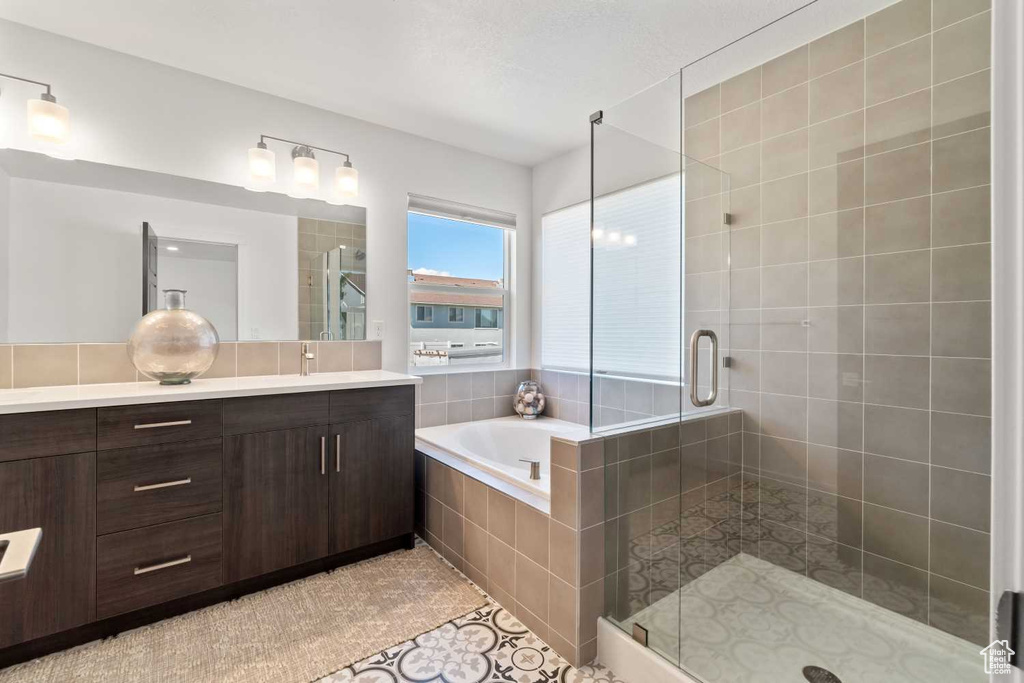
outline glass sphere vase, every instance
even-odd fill
[[[185,290],[170,289],[164,290],[165,307],[146,314],[134,326],[127,345],[128,355],[132,363],[142,375],[166,385],[186,384],[209,369],[216,359],[219,349],[219,337],[213,325],[202,316],[185,308]]]

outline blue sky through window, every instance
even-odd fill
[[[457,277],[493,280],[502,280],[504,272],[504,238],[502,229],[409,212],[408,217],[408,268],[417,272]]]

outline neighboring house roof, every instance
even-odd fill
[[[469,278],[463,278],[450,276],[418,273],[409,270],[407,271],[412,282],[421,284],[479,288],[493,288],[497,289],[501,288],[501,281]]]
[[[429,292],[414,290],[410,292],[410,303],[416,304],[449,305],[471,307],[484,307],[501,308],[503,300],[501,295],[491,295],[484,293],[464,293],[456,291],[448,292]],[[408,274],[413,283],[428,285],[438,285],[456,288],[462,287],[478,289],[501,289],[501,281],[487,280],[418,273],[408,270]]]
[[[411,291],[410,296],[410,303],[415,304],[440,305],[449,305],[467,307],[485,307],[500,308],[502,304],[502,297],[479,294],[470,294],[454,292],[448,293]]]

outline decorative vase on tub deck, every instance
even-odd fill
[[[152,311],[141,318],[134,326],[127,345],[129,359],[140,373],[163,384],[186,384],[209,369],[216,359],[219,348],[219,337],[213,325],[203,317],[185,308],[185,290],[169,289],[164,290],[166,308]]]
[[[540,386],[536,381],[530,380],[525,380],[519,386],[514,401],[514,408],[517,413],[525,419],[534,419],[543,412],[546,404],[546,400]]]

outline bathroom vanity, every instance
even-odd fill
[[[313,375],[200,380],[183,387],[161,387],[153,383],[59,387],[0,392],[0,529],[43,528],[43,533],[32,567],[23,580],[0,583],[0,666],[87,641],[413,543],[414,377],[379,370]]]

